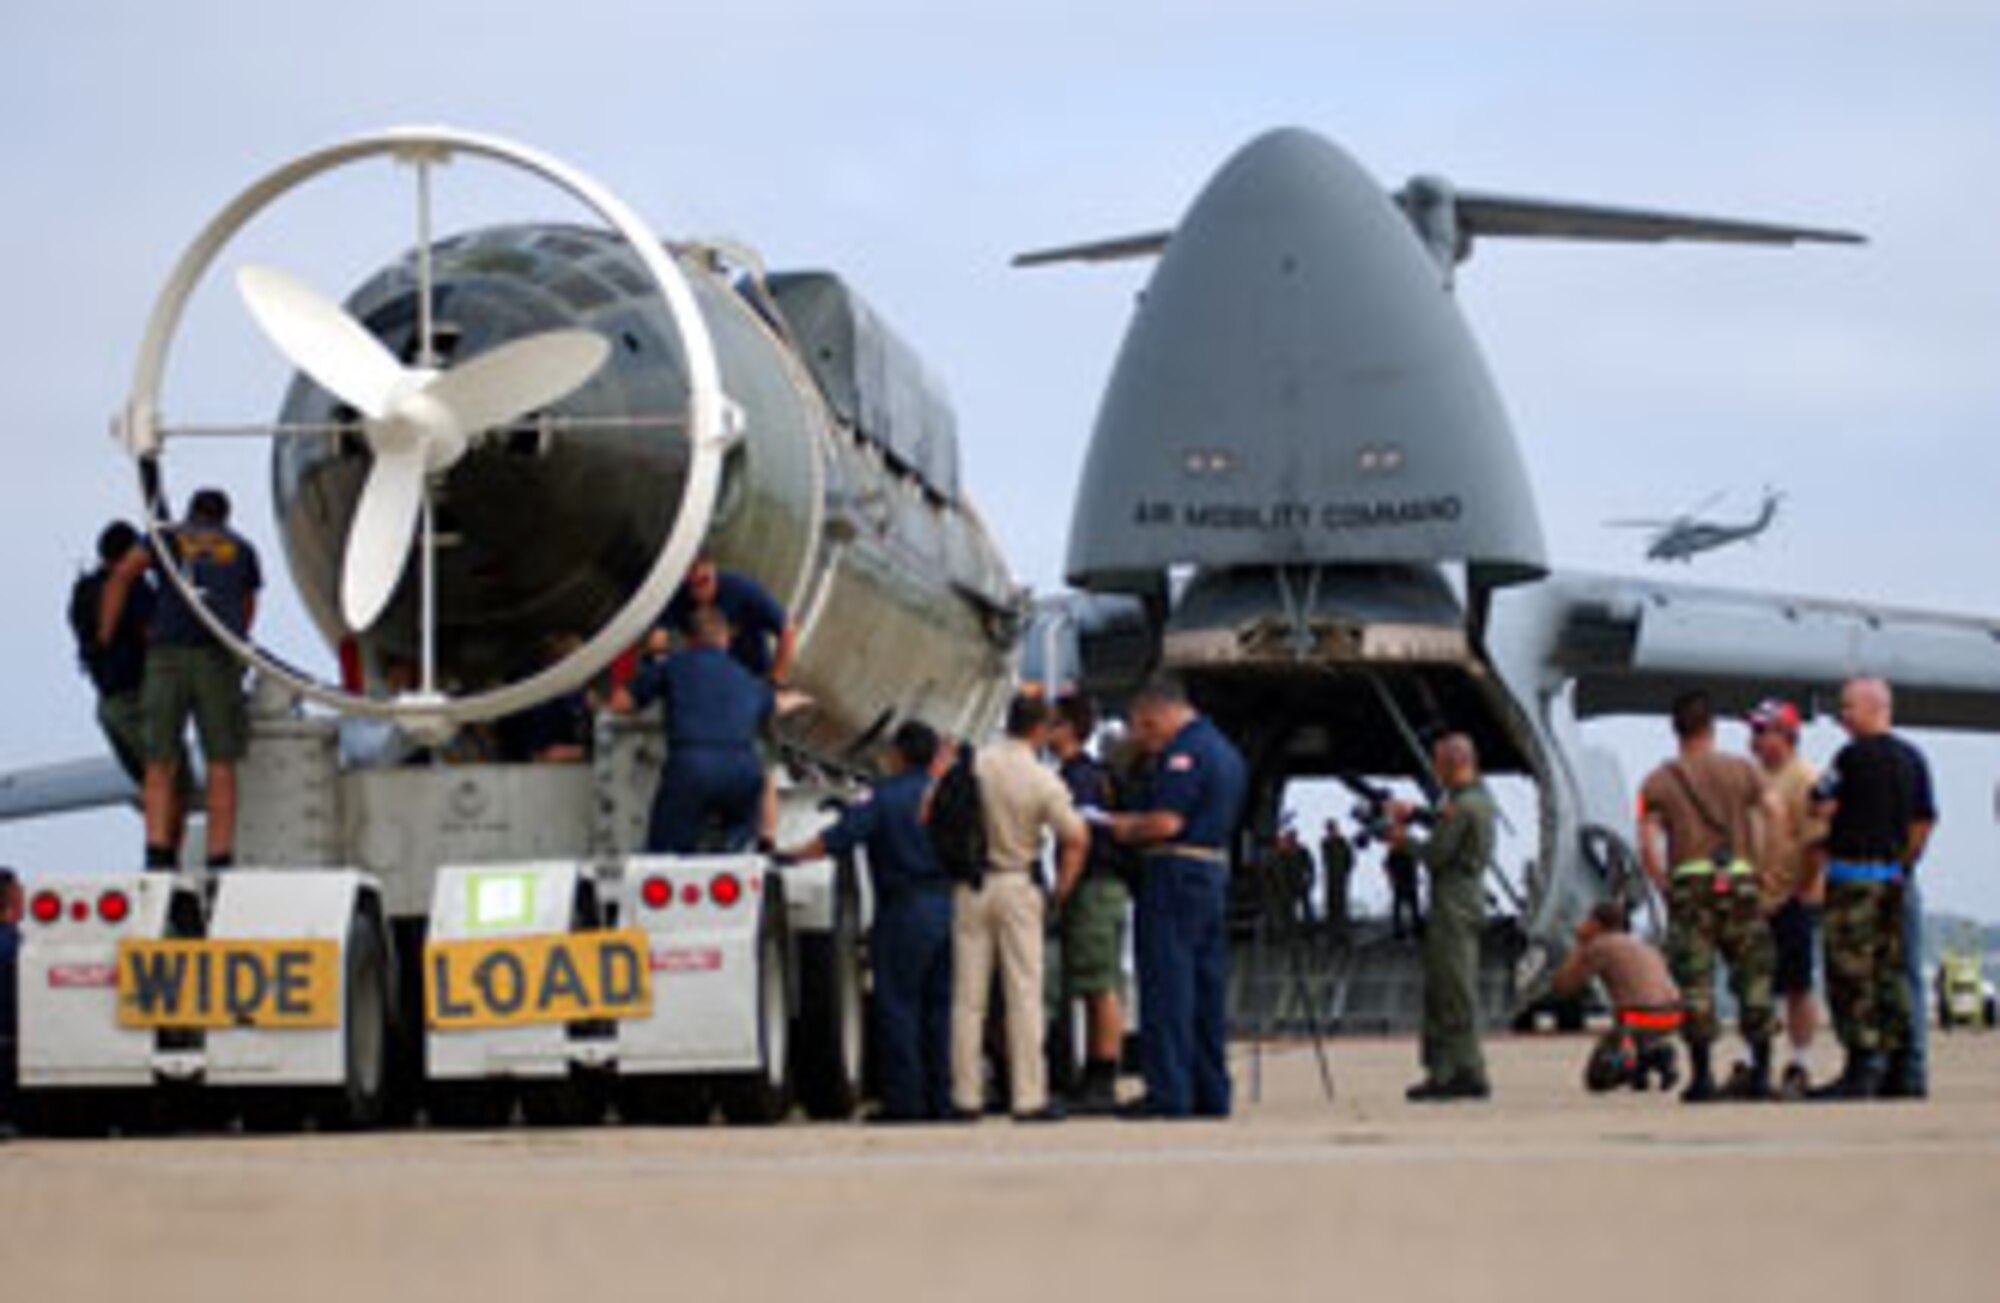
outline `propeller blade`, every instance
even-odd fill
[[[422,445],[391,451],[377,451],[350,527],[343,566],[341,596],[343,615],[350,630],[360,632],[372,626],[390,600],[408,562],[412,540],[420,524],[426,471]]]
[[[563,330],[543,333],[501,345],[437,375],[426,385],[424,393],[450,410],[457,429],[468,437],[507,423],[559,401],[587,383],[609,357],[610,347],[600,335],[586,330]]]
[[[264,333],[294,367],[371,419],[387,416],[394,394],[405,382],[406,371],[377,338],[337,304],[287,274],[269,267],[246,266],[236,273],[239,292]]]

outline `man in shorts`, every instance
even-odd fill
[[[1798,753],[1801,713],[1789,701],[1767,700],[1750,713],[1751,749],[1764,772],[1778,806],[1771,856],[1762,874],[1761,893],[1775,948],[1773,996],[1782,1001],[1790,1056],[1778,1088],[1781,1099],[1804,1099],[1811,1090],[1809,1055],[1819,1019],[1815,987],[1819,931],[1825,896],[1823,847],[1827,823],[1816,814],[1813,790],[1819,776],[1816,768]]]
[[[176,867],[176,786],[184,729],[193,717],[206,767],[208,865],[218,869],[232,866],[237,803],[237,764],[247,748],[249,728],[241,665],[192,609],[180,584],[164,579],[149,630],[150,646],[143,687],[146,758],[144,789],[148,869],[170,870]],[[239,638],[246,638],[255,616],[262,575],[255,547],[229,528],[230,502],[220,489],[206,488],[193,495],[185,523],[162,531],[167,554],[160,561],[177,569],[211,616]]]
[[[1110,1112],[1117,1106],[1116,1086],[1124,1036],[1123,1001],[1125,936],[1131,898],[1122,870],[1129,855],[1107,835],[1092,837],[1083,875],[1060,910],[1063,1001],[1082,1000],[1086,1019],[1086,1060],[1071,1107],[1079,1113]],[[1120,808],[1109,769],[1086,750],[1097,726],[1096,713],[1088,698],[1069,695],[1058,700],[1049,741],[1076,808],[1087,817]]]

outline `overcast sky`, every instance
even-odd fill
[[[353,132],[430,120],[513,136],[562,156],[607,183],[669,236],[740,236],[776,266],[832,266],[858,284],[946,378],[960,409],[967,479],[1022,578],[1046,590],[1059,580],[1070,488],[1144,266],[1017,273],[1004,265],[1015,249],[1169,225],[1229,153],[1269,126],[1306,125],[1342,143],[1389,186],[1427,170],[1479,188],[1856,227],[1870,246],[1788,252],[1486,244],[1460,277],[1460,295],[1508,400],[1559,564],[1637,571],[1639,539],[1603,529],[1606,517],[1671,513],[1724,489],[1743,511],[1767,482],[1787,490],[1786,516],[1764,545],[1704,560],[1692,573],[1705,581],[2000,615],[2000,250],[2000,11],[1989,3],[1365,3],[1139,0],[1115,3],[560,3],[71,3],[16,8],[0,47],[0,121],[10,178],[0,226],[14,259],[0,342],[9,387],[11,472],[0,476],[1,586],[11,634],[0,649],[0,768],[80,755],[99,745],[62,622],[64,595],[104,517],[132,510],[131,470],[103,435],[125,392],[144,318],[173,259],[228,196],[282,159]],[[1940,770],[1946,814],[1933,863],[1934,902],[2000,919],[2000,839],[1992,803],[2000,740],[1926,738]],[[288,266],[366,268],[400,248],[395,217],[308,207],[282,234]],[[88,864],[136,855],[137,833],[123,815],[0,831],[0,859]],[[282,369],[223,347],[185,389],[190,409],[254,420],[273,411]],[[1615,734],[1635,770],[1665,738],[1656,725],[1619,725]],[[278,559],[269,520],[248,515],[249,531]]]

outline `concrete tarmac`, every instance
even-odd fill
[[[905,1129],[795,1124],[773,1130],[604,1128],[600,1130],[0,1143],[0,1300],[586,1300],[623,1294],[698,1300],[1281,1300],[1285,1299],[1508,1300],[1873,1300],[1920,1303],[2000,1300],[2000,1035],[1936,1036],[1934,1099],[1914,1104],[1684,1106],[1656,1095],[1588,1097],[1579,1085],[1583,1038],[1498,1039],[1488,1046],[1498,1098],[1489,1104],[1411,1107],[1400,1096],[1414,1070],[1409,1041],[1331,1041],[1339,1098],[1324,1102],[1309,1047],[1292,1042],[1263,1054],[1263,1101],[1250,1099],[1252,1050],[1238,1047],[1239,1117],[1227,1123],[1084,1122]]]

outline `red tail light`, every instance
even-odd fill
[[[671,883],[659,876],[650,876],[643,881],[641,894],[644,905],[655,910],[667,908],[672,902],[674,893]]]
[[[97,912],[100,919],[109,924],[122,923],[131,913],[130,899],[122,891],[108,890],[101,894],[97,902]]]
[[[52,924],[59,920],[62,912],[62,900],[55,892],[45,890],[37,893],[31,903],[31,912],[36,921],[43,924]]]
[[[733,907],[741,900],[743,892],[742,881],[737,876],[727,873],[721,873],[712,878],[709,887],[709,897],[717,906],[725,908]]]

